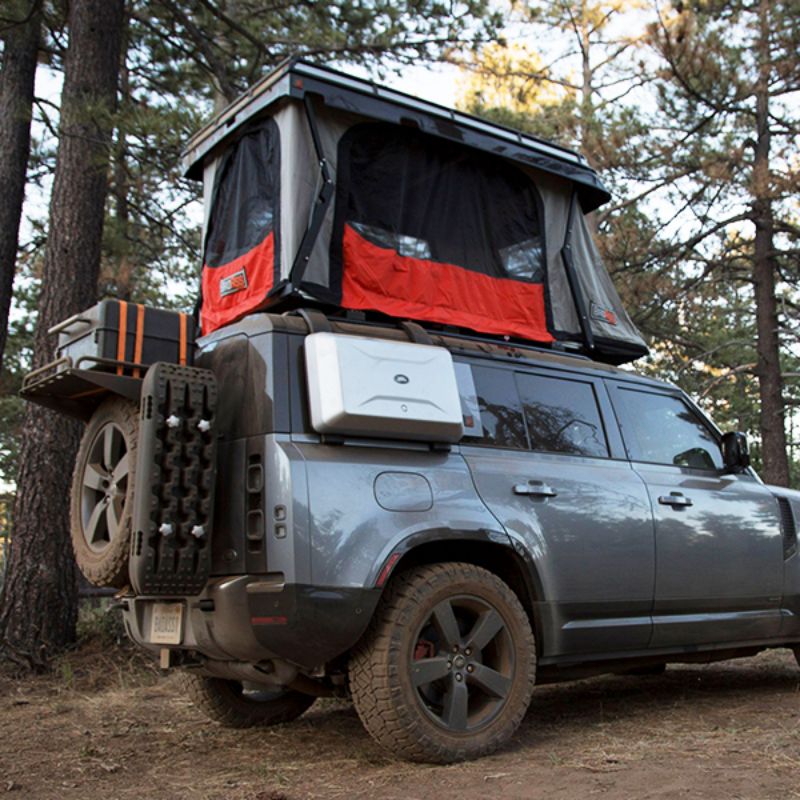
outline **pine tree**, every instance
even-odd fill
[[[792,287],[781,280],[780,264],[790,252],[796,252],[798,230],[789,217],[800,174],[800,168],[793,154],[794,139],[800,131],[800,117],[792,100],[800,84],[800,33],[797,1],[777,2],[759,0],[755,3],[735,2],[678,4],[672,14],[663,14],[652,30],[653,42],[665,63],[661,76],[659,101],[663,117],[670,120],[669,138],[674,142],[673,162],[682,164],[684,179],[673,184],[672,195],[687,274],[706,280],[725,267],[726,260],[715,258],[714,244],[721,231],[729,236],[737,231],[748,240],[746,281],[755,310],[755,364],[760,406],[759,431],[765,481],[786,487],[790,481],[785,420],[784,380],[782,376],[779,295],[792,294]]]
[[[0,20],[0,28],[4,46],[0,70],[0,185],[3,189],[0,199],[0,374],[2,370],[17,255],[18,239],[30,146],[30,132],[36,67],[41,31],[41,0],[27,0],[27,2],[12,2],[6,8]]]
[[[117,88],[124,0],[72,0],[69,16],[69,42],[62,93],[57,164],[50,206],[50,220],[34,344],[33,366],[42,366],[52,357],[53,342],[47,330],[59,321],[91,305],[96,300],[110,141]],[[67,499],[71,472],[80,434],[80,426],[52,412],[30,404],[26,410],[22,436],[21,462],[14,514],[14,532],[7,572],[0,599],[0,646],[7,657],[30,668],[44,668],[49,656],[74,639],[77,610],[77,577],[70,543]]]

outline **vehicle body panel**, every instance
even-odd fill
[[[254,315],[199,341],[197,363],[214,371],[221,389],[212,579],[199,598],[187,598],[183,649],[193,649],[216,664],[229,660],[248,664],[276,658],[315,675],[347,654],[364,632],[394,567],[433,543],[450,543],[449,559],[475,542],[502,548],[525,565],[526,600],[535,623],[544,680],[599,672],[626,663],[724,657],[800,641],[800,556],[780,522],[775,494],[782,497],[800,520],[800,493],[764,486],[751,471],[736,475],[630,461],[612,401],[615,383],[684,396],[673,386],[578,357],[437,334],[434,343],[450,348],[457,362],[541,375],[559,375],[592,383],[604,422],[608,459],[507,449],[464,442],[454,446],[361,437],[325,437],[311,430],[306,397],[304,343],[309,328],[300,318]],[[158,598],[132,598],[126,616],[132,637],[148,646],[149,609]],[[335,330],[404,340],[402,330],[342,321]],[[673,490],[691,496],[694,506],[679,509],[658,504],[658,497]],[[554,490],[554,496],[515,494],[514,486],[534,481]]]

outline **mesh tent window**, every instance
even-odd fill
[[[336,207],[331,245],[331,282],[345,308],[369,308],[394,315],[471,328],[490,333],[507,331],[541,341],[553,340],[546,327],[545,298],[545,259],[541,201],[532,178],[508,160],[429,135],[412,128],[380,123],[366,123],[353,126],[339,143]]]
[[[205,244],[202,289],[203,298],[201,315],[203,332],[207,333],[262,306],[278,279],[279,181],[279,133],[274,120],[267,119],[246,130],[235,144],[225,154],[216,172],[211,210]]]

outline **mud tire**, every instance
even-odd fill
[[[517,596],[499,577],[480,567],[465,563],[446,563],[415,568],[395,576],[382,599],[365,636],[352,655],[349,666],[349,683],[354,705],[366,729],[378,743],[396,755],[412,761],[450,763],[489,755],[508,741],[524,717],[529,704],[535,680],[536,655],[535,642],[528,618]],[[477,633],[483,622],[491,619],[495,628],[498,616],[503,627],[481,647],[484,635]],[[495,698],[486,691],[489,679],[502,688]],[[448,667],[444,677],[427,678]],[[456,621],[454,629],[447,607]]]
[[[127,585],[132,523],[131,519],[134,495],[139,418],[138,406],[131,401],[121,398],[111,398],[100,405],[86,426],[80,445],[73,474],[70,508],[72,545],[78,567],[89,583],[98,586],[121,588]],[[115,495],[105,503],[113,508],[105,513],[101,507],[105,495],[101,478],[108,480],[108,487]],[[93,518],[92,511],[96,508],[100,510],[97,518]],[[105,436],[109,436],[109,447],[105,449]]]
[[[210,719],[226,727],[235,728],[266,727],[294,721],[312,706],[316,698],[290,689],[274,693],[275,696],[268,699],[251,699],[243,690],[243,685],[237,681],[199,675],[183,672],[180,677],[181,686],[192,702]]]

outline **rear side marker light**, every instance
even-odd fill
[[[251,624],[256,625],[286,625],[289,619],[285,616],[255,616],[251,618]]]
[[[392,570],[400,557],[400,553],[393,553],[387,560],[376,581],[375,586],[379,588],[383,586],[388,578]]]

